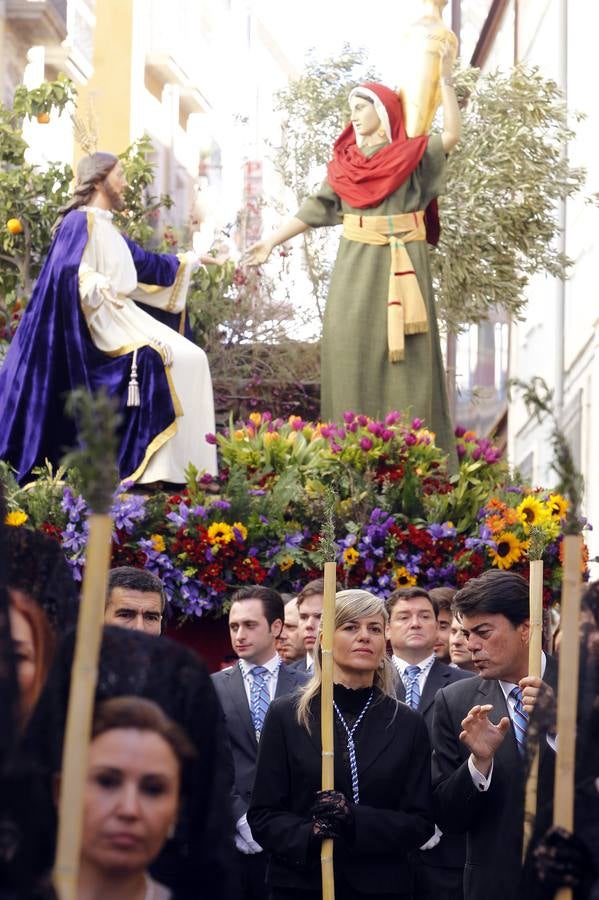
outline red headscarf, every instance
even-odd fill
[[[427,146],[428,135],[408,139],[405,130],[402,105],[398,96],[390,89],[378,83],[365,83],[359,87],[366,88],[378,96],[387,111],[391,132],[391,142],[371,156],[365,156],[357,145],[353,125],[348,125],[335,142],[332,159],[328,165],[328,181],[335,192],[353,208],[366,208],[379,205],[384,199],[400,187],[419,164]]]

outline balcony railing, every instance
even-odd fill
[[[21,36],[25,42],[31,45],[43,45],[60,43],[67,35],[67,0],[6,0],[6,17],[11,24],[17,27]]]

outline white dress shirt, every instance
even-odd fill
[[[430,655],[416,663],[410,663],[395,654],[392,657],[392,661],[400,676],[405,687],[405,670],[410,665],[416,665],[420,667],[421,671],[417,679],[421,698],[429,674],[436,657],[432,652]]]
[[[275,698],[281,661],[279,655],[275,654],[271,659],[261,665],[268,670],[269,674],[267,684],[271,701]],[[251,710],[251,687],[253,682],[253,678],[251,672],[258,664],[248,662],[240,658],[239,663],[240,670],[243,677],[244,686],[249,706]]]

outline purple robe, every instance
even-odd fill
[[[120,415],[118,465],[121,479],[141,475],[140,467],[147,462],[146,453],[151,443],[160,436],[166,440],[167,429],[175,423],[175,412],[162,358],[150,345],[139,349],[137,359],[141,404],[137,407],[126,407],[133,353],[113,357],[99,350],[92,341],[80,304],[78,271],[88,237],[86,212],[72,211],[65,218],[57,231],[31,297],[0,372],[0,458],[7,461],[15,468],[19,481],[25,480],[34,467],[43,465],[46,458],[56,467],[66,450],[77,444],[76,425],[64,410],[66,397],[74,389],[84,387],[94,393],[103,387],[116,401]],[[150,253],[125,237],[131,252],[140,282],[166,287],[174,283],[179,263],[175,256]]]

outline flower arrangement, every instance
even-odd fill
[[[338,579],[342,585],[363,587],[384,598],[396,588],[417,584],[426,588],[442,585],[460,586],[489,567],[510,568],[528,574],[527,540],[531,526],[543,531],[545,547],[545,599],[549,603],[560,587],[562,523],[568,507],[559,495],[512,485],[500,452],[487,440],[457,428],[458,472],[449,472],[444,454],[422,422],[393,412],[380,422],[347,411],[340,423],[307,422],[296,416],[276,420],[267,412],[252,412],[245,423],[231,424],[225,433],[207,436],[220,450],[220,473],[216,479],[190,468],[187,486],[179,494],[139,494],[124,482],[117,490],[111,511],[114,521],[112,565],[131,565],[148,568],[162,579],[173,610],[188,617],[222,613],[233,590],[242,584],[266,584],[295,593],[308,580],[319,575],[319,550],[321,525],[331,491],[335,497],[335,539]],[[77,487],[77,472],[42,470],[37,481],[23,489],[8,484],[8,525],[41,529],[61,543],[76,578],[80,580],[85,562],[88,508]]]

